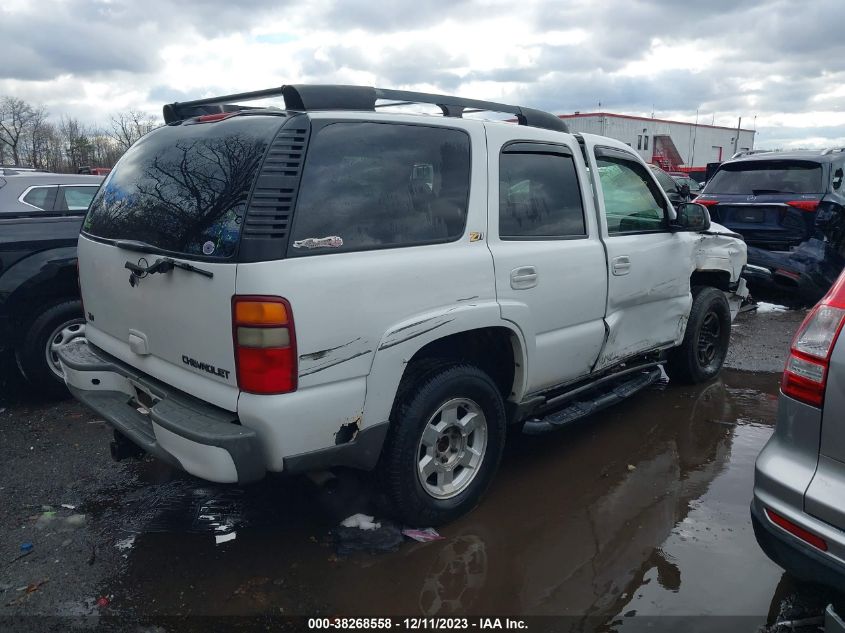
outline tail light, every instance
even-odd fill
[[[201,115],[195,118],[190,122],[194,123],[210,123],[220,121],[234,116],[240,113],[236,111],[237,112],[226,112]]]
[[[785,518],[768,508],[765,508],[766,515],[773,523],[807,543],[822,551],[827,551],[828,547],[826,541],[820,537],[808,531]]]
[[[812,212],[816,211],[820,203],[820,200],[795,200],[786,202],[786,204],[790,206],[801,210],[807,212]]]
[[[234,296],[233,301],[233,332],[237,380],[240,390],[258,394],[278,394],[296,391],[298,371],[294,322],[290,305],[285,298],[266,296]]]
[[[696,198],[695,203],[703,205],[708,208],[716,205],[720,202],[717,200],[704,198],[700,195]]]
[[[829,292],[810,312],[800,327],[793,341],[782,379],[781,388],[784,394],[812,406],[821,407],[823,403],[831,353],[845,321],[845,274],[842,274]]]

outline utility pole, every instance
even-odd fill
[[[695,124],[693,130],[693,137],[690,156],[689,162],[689,166],[692,167],[694,166],[694,154],[695,146],[697,135],[697,128],[699,117],[699,110],[697,109],[696,113],[696,117]]]
[[[738,150],[739,136],[741,128],[741,125],[742,117],[739,117],[739,118],[736,135],[734,140],[734,144],[733,153],[736,154]]]

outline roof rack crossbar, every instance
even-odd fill
[[[424,103],[437,105],[446,117],[461,117],[468,110],[475,112],[489,111],[506,113],[515,115],[519,124],[564,132],[569,132],[567,124],[556,116],[544,111],[501,103],[419,92],[347,85],[284,85],[280,87],[169,104],[163,107],[165,123],[172,123],[212,111],[223,111],[233,101],[247,101],[282,95],[287,109],[304,111],[319,110],[375,110],[377,99],[399,102],[385,105],[405,105]]]

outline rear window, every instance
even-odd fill
[[[467,215],[470,172],[470,144],[468,134],[459,130],[424,126],[365,122],[332,123],[318,131],[311,141],[304,169],[295,215],[289,256],[331,252],[407,246],[456,240],[463,234]]]
[[[238,116],[219,122],[162,127],[146,136],[130,148],[114,168],[93,200],[83,225],[84,232],[99,238],[137,240],[172,253],[191,256],[227,258],[236,252],[248,197],[260,163],[269,144],[283,120],[279,117]]]
[[[760,195],[784,193],[793,194],[805,194],[824,193],[825,189],[822,182],[822,169],[820,164],[806,161],[748,161],[738,163],[723,165],[706,186],[706,193],[717,194],[731,194]]]

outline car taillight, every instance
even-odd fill
[[[770,521],[805,542],[822,551],[827,551],[828,547],[826,541],[820,537],[808,531],[768,508],[765,508],[765,512]]]
[[[237,380],[240,390],[258,394],[278,394],[296,391],[298,371],[295,332],[292,310],[287,300],[281,297],[261,296],[235,296],[232,303],[233,317],[233,332]]]
[[[704,198],[703,199],[701,195],[695,199],[695,203],[703,205],[709,207],[717,205],[720,201],[716,200]]]
[[[816,211],[820,203],[820,200],[795,200],[786,202],[787,206],[788,205],[806,212],[812,212]]]
[[[195,123],[208,123],[215,122],[240,114],[237,112],[225,112],[221,113],[218,113],[203,115],[197,117],[192,121]]]
[[[828,293],[810,312],[798,330],[793,341],[782,379],[781,388],[784,394],[812,406],[821,407],[824,401],[824,396],[831,353],[845,321],[845,272]]]

